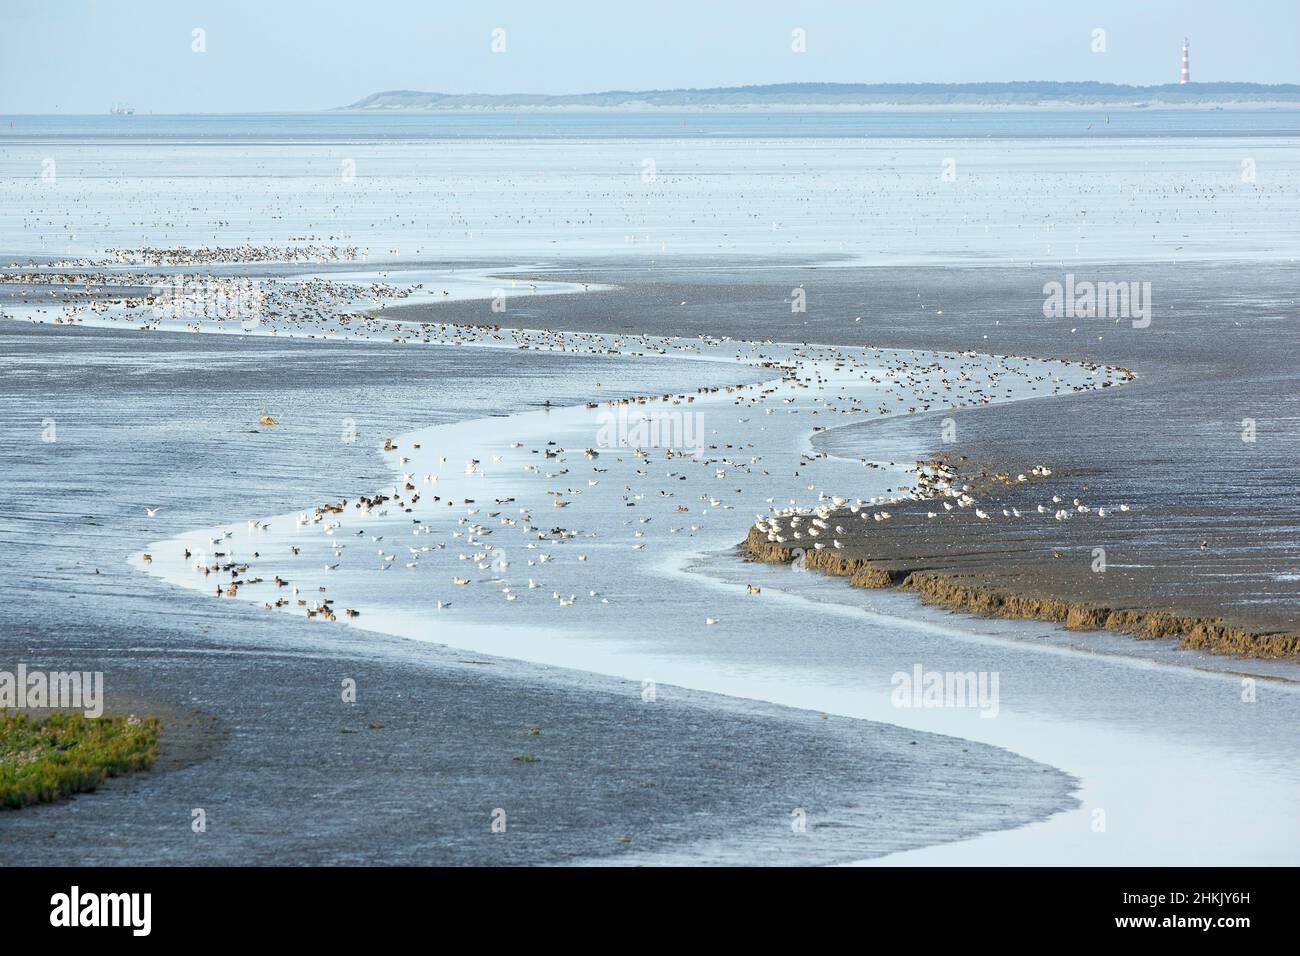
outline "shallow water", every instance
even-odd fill
[[[1294,111],[1195,113],[1118,113],[1110,124],[1078,113],[691,117],[683,124],[661,114],[588,117],[345,115],[237,118],[21,118],[0,133],[0,251],[9,256],[93,256],[114,247],[304,242],[359,246],[374,260],[398,256],[523,259],[559,255],[845,255],[872,263],[1291,258],[1300,235],[1288,192],[1300,173]]]
[[[769,377],[732,361],[746,346],[694,343],[667,356],[602,358],[489,349],[317,340],[309,354],[265,336],[194,335],[182,349],[149,354],[149,332],[5,326],[6,455],[15,505],[0,525],[9,576],[44,601],[74,587],[107,603],[141,576],[124,561],[154,547],[153,574],[194,586],[192,562],[181,559],[172,536],[227,523],[242,557],[258,549],[261,574],[321,578],[366,627],[486,653],[879,721],[1000,745],[1076,774],[1084,805],[1032,827],[895,860],[1120,863],[1294,862],[1300,849],[1295,686],[1262,680],[1252,704],[1222,662],[1003,622],[982,622],[920,610],[904,596],[848,592],[843,582],[729,561],[716,553],[737,543],[766,501],[883,494],[931,441],[914,427],[889,427],[872,438],[825,433],[827,446],[883,464],[799,459],[841,392],[866,386],[821,364],[830,381],[785,404],[745,409],[723,392],[669,410],[703,413],[710,465],[580,452],[599,443],[598,410],[573,407],[614,393],[625,374],[656,395]],[[1063,335],[1040,318],[1042,274],[1015,270],[1018,308],[953,270],[927,278],[851,266],[900,262],[990,264],[1110,262],[1148,274],[1138,262],[1294,260],[1300,231],[1287,199],[1300,175],[1293,130],[1246,115],[1158,117],[1086,138],[1070,115],[1032,118],[913,117],[870,120],[859,133],[851,117],[819,117],[803,130],[767,118],[699,119],[706,136],[665,129],[659,119],[591,127],[584,117],[521,136],[534,123],[460,118],[449,130],[423,117],[189,122],[44,121],[0,136],[0,248],[3,258],[93,256],[110,247],[307,242],[359,246],[371,259],[355,274],[373,278],[401,258],[474,259],[488,271],[454,279],[430,264],[411,278],[454,293],[408,317],[483,315],[493,268],[538,267],[569,253],[568,296],[523,298],[491,322],[549,328],[581,313],[584,325],[650,331],[682,314],[674,334],[725,330],[750,339],[910,339],[909,344],[1129,362],[1133,350],[1173,378],[1179,363],[1158,365],[1166,347],[1188,368],[1211,361],[1158,321],[1149,340],[1108,330],[1106,344]],[[392,487],[400,473],[378,442],[406,433],[423,446],[420,474],[441,470],[427,456],[448,452],[440,490],[415,480],[424,500],[456,498],[447,518],[393,511],[334,529],[356,538],[336,557],[319,525],[298,562],[287,553],[298,510]],[[976,707],[902,708],[891,703],[892,678],[922,668],[999,675],[996,718]],[[129,417],[136,441],[173,444],[176,459],[238,474],[230,484],[158,486],[114,426]],[[687,252],[756,257],[712,276],[712,300],[655,276],[621,302],[623,282]],[[836,262],[838,278],[806,318],[790,312],[782,255]],[[210,407],[178,381],[231,380],[281,368],[283,383],[257,389],[246,405]],[[1080,416],[1081,399],[1055,397],[982,409],[962,418],[1036,423]],[[543,532],[558,524],[596,535],[529,547],[519,527],[494,525],[470,547],[460,516],[487,525],[524,505]],[[152,417],[127,416],[117,396],[83,400],[107,368],[134,380],[129,401],[154,403]],[[601,294],[578,295],[573,269],[616,254]],[[77,354],[76,368],[41,362],[46,335]],[[94,473],[64,470],[71,449],[93,450]],[[288,468],[256,453],[269,441],[297,452]],[[176,589],[177,607],[197,600],[219,620],[217,598]],[[569,451],[528,474],[546,439]],[[406,540],[446,543],[445,552],[400,552]],[[267,600],[276,588],[247,586],[239,598]],[[755,293],[746,284],[778,271],[783,278]],[[48,543],[40,563],[22,558],[35,542]],[[406,358],[415,347],[428,363],[415,375]],[[1063,439],[1045,428],[1043,457]],[[281,421],[272,432],[254,424],[262,413]],[[485,540],[510,563],[494,569]],[[244,522],[271,517],[270,530],[250,530]],[[562,491],[567,508],[551,506],[546,491]],[[59,439],[41,441],[50,419]]]
[[[0,859],[94,864],[221,863],[522,864],[617,858],[668,845],[698,862],[790,863],[844,860],[849,845],[874,854],[1024,822],[1072,804],[1068,778],[1002,751],[923,737],[905,729],[839,722],[663,685],[654,704],[644,702],[641,681],[608,679],[319,624],[177,589],[126,564],[156,535],[225,518],[227,511],[265,515],[304,493],[323,500],[371,489],[389,476],[374,442],[401,417],[450,421],[465,408],[499,420],[586,392],[624,394],[746,374],[700,362],[521,353],[504,349],[416,349],[385,344],[111,331],[4,323],[0,325],[0,488],[0,655],[36,666],[103,670],[109,699],[162,712],[172,730],[196,719],[219,730],[198,764],[118,780],[94,796],[0,817]],[[501,841],[487,831],[488,812],[508,806],[514,839]],[[194,805],[221,823],[198,845],[187,826]],[[336,687],[341,674],[358,677],[360,705],[340,708]],[[809,836],[790,835],[791,807],[809,809]],[[538,631],[519,620],[492,630],[525,642]],[[540,768],[521,768],[510,758],[526,750],[543,755]],[[55,442],[38,440],[42,416],[56,421]],[[356,441],[344,441],[343,411],[355,417]],[[275,412],[279,426],[255,426],[262,408]],[[944,788],[928,787],[930,771],[944,765]],[[340,737],[340,728],[381,736]],[[783,768],[774,787],[768,767]]]
[[[1258,861],[1265,834],[1278,838],[1263,855],[1277,863],[1294,856],[1295,742],[1282,730],[1300,715],[1300,694],[1294,684],[1264,684],[1255,702],[1244,702],[1242,680],[1202,654],[1156,660],[1123,647],[1056,640],[1048,627],[951,622],[893,595],[866,600],[883,608],[864,615],[841,582],[754,566],[734,567],[717,555],[689,574],[692,556],[738,542],[768,491],[790,490],[806,506],[848,484],[858,494],[887,494],[912,456],[899,448],[895,467],[866,472],[856,461],[800,462],[815,421],[836,422],[829,408],[859,390],[885,392],[863,382],[899,357],[876,352],[860,374],[820,367],[827,384],[787,404],[780,389],[757,406],[728,395],[701,398],[692,405],[710,439],[704,461],[662,460],[660,448],[644,458],[600,444],[599,409],[574,408],[422,429],[395,439],[399,450],[426,500],[410,511],[345,513],[299,524],[292,513],[266,517],[270,528],[205,529],[151,545],[151,572],[183,586],[202,589],[211,581],[179,554],[182,543],[197,555],[215,547],[267,583],[243,586],[238,598],[260,602],[291,593],[270,583],[278,575],[310,597],[323,584],[339,608],[357,608],[364,627],[480,652],[880,721],[999,745],[1065,769],[1084,780],[1081,808],[1036,826],[1037,838],[992,844],[997,862],[1076,860],[1088,863]],[[929,671],[999,675],[997,707],[898,708],[891,699],[893,677],[919,666]],[[1248,792],[1252,814],[1208,824],[1206,806],[1238,805]],[[1063,389],[1091,377],[1086,368],[1050,367]],[[990,359],[953,360],[929,373],[936,381]],[[554,523],[573,530],[576,538],[541,540],[518,524],[545,531]],[[1002,382],[1005,400],[1033,395]],[[1025,361],[1026,384],[1046,372]],[[558,488],[570,507],[547,509]],[[1033,399],[1041,405],[1075,400],[1068,395]],[[1202,799],[1181,805],[1172,796],[1190,791]],[[1136,770],[1162,768],[1158,783]],[[577,451],[584,445],[600,449],[593,459]],[[1105,814],[1106,830],[1095,831],[1098,810]],[[538,456],[548,440],[558,457]]]

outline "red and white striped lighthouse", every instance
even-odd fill
[[[1188,40],[1185,36],[1182,51],[1180,77],[1179,84],[1187,84],[1189,81],[1189,51]]]

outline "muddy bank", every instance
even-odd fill
[[[1033,582],[1023,565],[1009,558],[999,572],[973,572],[959,556],[944,557],[925,553],[916,541],[909,556],[904,523],[882,531],[844,533],[841,548],[801,547],[799,541],[773,542],[762,528],[753,527],[739,549],[748,560],[785,565],[800,560],[807,569],[847,578],[851,587],[900,590],[915,593],[923,603],[983,616],[1049,622],[1076,631],[1105,630],[1132,635],[1139,639],[1177,639],[1179,648],[1247,658],[1300,659],[1300,633],[1275,631],[1264,627],[1183,613],[1176,607],[1117,606],[1072,594],[1064,580]],[[1020,580],[1019,588],[1009,583],[1012,578]],[[833,513],[832,521],[849,513]]]
[[[1300,338],[1295,291],[1286,268],[1267,263],[1191,264],[1172,262],[1095,266],[1095,275],[1148,278],[1159,295],[1158,314],[1145,329],[1106,319],[1055,320],[1043,316],[1043,285],[1062,279],[1063,269],[1047,263],[1011,268],[857,268],[781,261],[747,269],[738,262],[676,260],[638,269],[586,264],[536,271],[539,278],[615,284],[619,290],[579,296],[552,310],[540,297],[511,300],[509,318],[514,325],[779,339],[1064,358],[1131,368],[1138,378],[1121,388],[1099,389],[1061,399],[873,418],[812,435],[815,452],[885,466],[905,450],[909,457],[950,450],[987,462],[1052,465],[1055,487],[1031,504],[1049,504],[1051,494],[1097,506],[1127,502],[1132,510],[1103,520],[1028,521],[1003,518],[1000,500],[989,521],[968,520],[983,533],[972,535],[941,519],[933,529],[899,509],[893,524],[873,525],[872,560],[900,559],[900,571],[945,567],[950,579],[979,590],[1055,598],[1092,611],[1157,612],[1201,623],[1223,621],[1228,631],[1259,635],[1300,634],[1300,509],[1295,508],[1296,462],[1300,460],[1300,374],[1294,361]],[[401,308],[403,314],[469,318],[486,310],[480,302]],[[1191,629],[1143,619],[1150,632],[1184,635]],[[790,289],[806,290],[807,312],[791,313]],[[895,554],[890,543],[899,523],[914,522]],[[1094,548],[1106,550],[1107,571],[1091,571]],[[817,466],[811,463],[800,478],[817,483]],[[1235,641],[1216,635],[1209,643],[1229,647]],[[852,497],[852,487],[826,489]]]

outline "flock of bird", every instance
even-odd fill
[[[896,506],[918,500],[942,500],[934,518],[992,520],[992,516],[943,464],[837,459],[813,447],[808,438],[840,425],[892,415],[946,412],[1014,399],[1110,387],[1131,377],[1125,369],[1020,357],[695,337],[586,333],[402,320],[378,305],[403,299],[414,288],[330,280],[262,280],[266,305],[254,331],[221,313],[177,313],[161,295],[131,304],[110,298],[71,304],[72,320],[149,331],[195,331],[364,340],[411,345],[496,347],[613,358],[655,356],[712,359],[764,380],[674,394],[636,395],[513,417],[520,433],[507,437],[501,428],[442,426],[382,442],[397,481],[390,487],[281,516],[189,535],[166,546],[153,545],[146,564],[180,583],[325,620],[355,617],[411,602],[439,611],[496,596],[505,605],[536,607],[535,595],[560,608],[614,603],[626,589],[608,584],[642,572],[638,556],[674,539],[695,539],[692,548],[733,544],[745,535],[743,512],[761,500],[753,524],[776,541],[788,535],[819,548],[840,546],[844,520],[889,521]],[[706,423],[691,446],[673,440],[673,428],[648,433],[635,423],[653,420],[680,427],[684,416],[698,416]],[[632,422],[628,441],[601,440],[611,414]],[[1108,513],[1087,504],[1059,501],[1053,517]],[[384,583],[392,573],[416,576],[407,583]],[[543,514],[564,515],[562,524],[541,519]],[[722,620],[714,613],[702,615],[707,625]]]
[[[861,544],[866,532],[859,528],[853,530],[837,522],[854,518],[876,522],[889,521],[895,515],[884,507],[920,502],[941,504],[942,510],[925,510],[925,518],[930,521],[951,516],[960,518],[969,513],[977,521],[996,521],[999,513],[1004,520],[1031,520],[1038,516],[1049,516],[1056,522],[1068,521],[1077,516],[1093,516],[1104,520],[1109,514],[1130,512],[1130,504],[1120,502],[1108,510],[1105,506],[1086,504],[1076,495],[1069,503],[1059,494],[1053,494],[1031,510],[1010,504],[997,508],[987,504],[981,508],[982,492],[976,488],[979,484],[1016,488],[1053,476],[1053,470],[1045,465],[1038,465],[1012,476],[1009,472],[966,474],[958,467],[966,458],[961,455],[957,463],[948,455],[933,459],[917,461],[914,468],[915,483],[902,494],[852,502],[838,496],[812,509],[787,508],[775,513],[757,516],[753,528],[772,544],[839,550]]]

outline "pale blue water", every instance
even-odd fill
[[[304,116],[0,118],[0,257],[88,255],[113,247],[328,241],[361,246],[373,259],[474,257],[509,264],[622,256],[748,254],[756,271],[785,255],[948,261],[1120,261],[1294,258],[1300,243],[1295,207],[1297,111],[1144,112],[1091,116],[1083,112],[978,114],[323,114]],[[879,718],[890,672],[914,663],[1001,671],[1009,699],[1001,721],[972,720],[964,731],[1075,771],[1117,819],[1115,840],[1098,842],[1079,813],[1062,819],[1048,847],[1099,862],[1186,860],[1262,860],[1250,847],[1265,844],[1271,860],[1295,860],[1294,741],[1295,693],[1280,690],[1245,710],[1232,679],[1049,648],[1047,653],[989,636],[978,622],[947,629],[806,601],[767,570],[761,604],[730,584],[666,567],[620,579],[626,605],[646,610],[638,635],[658,656],[659,680]],[[365,432],[516,410],[544,395],[572,404],[586,395],[576,368],[563,376],[514,353],[466,358],[443,354],[393,370],[364,346],[330,346],[330,367],[295,349],[300,377],[254,359],[275,345],[182,344],[183,355],[116,357],[142,348],[129,331],[108,345],[79,330],[66,336],[75,354],[51,369],[34,335],[14,349],[8,430],[15,511],[0,529],[17,561],[45,541],[46,564],[13,566],[8,583],[52,598],[75,579],[126,619],[125,566],[93,576],[156,532],[272,513],[369,486],[377,463],[334,440],[341,418],[354,413]],[[283,407],[283,463],[253,457],[248,418]],[[212,409],[201,392],[180,403],[168,392],[168,376],[256,385]],[[1196,825],[1196,807],[1169,808],[1174,796],[1213,784],[1222,801],[1214,828]],[[154,474],[136,444],[175,442],[182,475]],[[679,305],[652,290],[612,311],[639,321]],[[219,488],[186,484],[184,461],[233,469]],[[849,289],[837,316],[878,318],[877,300]],[[80,603],[65,616],[90,633],[103,606]],[[669,634],[655,634],[656,606],[690,614]],[[959,286],[944,299],[949,316],[969,313],[970,289]],[[753,338],[789,334],[789,317],[750,325]],[[60,444],[37,443],[45,417],[59,421]],[[922,714],[900,714],[903,725],[951,730]],[[119,383],[103,389],[83,384],[107,366]],[[164,503],[158,526],[147,523],[143,505]],[[571,306],[537,306],[541,325]],[[150,599],[168,605],[170,592],[151,583]],[[952,184],[939,178],[947,158],[958,171]],[[1257,180],[1241,177],[1243,159],[1258,165]],[[726,623],[705,629],[704,614],[718,614]],[[810,283],[814,313],[824,306]]]
[[[268,142],[288,140],[322,143],[367,139],[525,138],[529,139],[726,138],[962,138],[1243,137],[1300,136],[1300,109],[1189,110],[1109,110],[1101,108],[1066,111],[788,112],[708,112],[558,113],[518,112],[332,112],[303,114],[14,116],[0,117],[0,144],[10,141],[189,140],[212,142]]]
[[[1181,111],[972,113],[394,113],[215,116],[0,117],[0,257],[96,257],[111,249],[151,246],[280,245],[303,240],[354,246],[372,260],[500,258],[505,265],[565,255],[584,257],[718,255],[849,257],[867,263],[1291,259],[1300,243],[1293,187],[1300,178],[1300,111]]]

